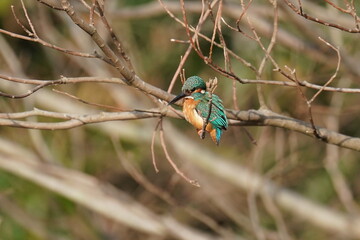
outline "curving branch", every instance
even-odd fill
[[[238,118],[242,122],[231,122],[230,124],[234,125],[249,126],[273,126],[295,131],[304,134],[308,136],[314,137],[312,124],[303,121],[286,116],[275,113],[269,110],[260,110],[238,111],[234,111],[228,110],[228,114],[230,119]],[[320,134],[325,142],[353,150],[360,151],[360,138],[344,135],[334,131],[328,129],[315,126],[317,130]]]
[[[183,115],[173,111],[168,111],[160,109],[138,110],[118,112],[103,112],[91,114],[82,114],[60,113],[52,112],[36,109],[31,111],[16,113],[0,113],[0,126],[6,126],[13,127],[34,129],[53,130],[68,129],[88,124],[112,121],[120,121],[151,118],[157,118],[163,116],[178,118]],[[230,120],[230,125],[235,126],[267,126],[278,127],[295,131],[313,137],[313,126],[309,123],[290,117],[275,113],[269,110],[259,110],[237,111],[227,109],[227,115]],[[324,142],[357,151],[360,151],[360,138],[348,136],[325,128],[316,127],[316,129],[322,137]],[[60,122],[33,122],[16,119],[29,117],[30,116],[41,116],[67,120]]]

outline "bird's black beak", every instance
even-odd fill
[[[177,96],[168,103],[168,105],[170,105],[187,96],[187,94],[183,93]]]

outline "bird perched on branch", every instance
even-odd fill
[[[183,112],[186,120],[193,125],[196,129],[199,135],[203,139],[205,136],[205,131],[210,133],[212,139],[218,146],[221,138],[222,131],[227,129],[228,125],[228,122],[221,99],[216,95],[212,93],[216,86],[216,82],[212,84],[210,91],[208,91],[205,83],[202,78],[195,76],[190,76],[184,83],[182,89],[182,93],[169,102],[169,105],[176,102],[184,97]]]

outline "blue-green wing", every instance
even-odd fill
[[[227,129],[228,125],[228,121],[226,116],[225,114],[224,107],[221,100],[217,95],[213,94],[212,95],[212,103],[211,112],[209,120],[215,128],[223,129]],[[208,94],[209,93],[203,94],[199,93],[196,95],[195,93],[194,98],[196,100],[200,100],[199,104],[197,105],[196,109],[200,116],[205,119],[208,117],[209,109],[209,102],[210,98]]]

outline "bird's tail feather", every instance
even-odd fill
[[[217,128],[213,129],[210,133],[212,140],[217,144],[215,145],[219,145],[222,133],[222,130],[220,128]]]

